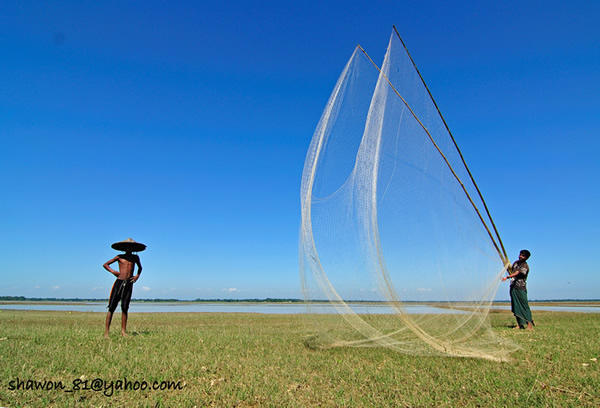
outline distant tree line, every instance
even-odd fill
[[[154,303],[159,302],[245,302],[268,303],[295,303],[302,302],[304,300],[287,298],[283,299],[277,298],[270,298],[260,299],[256,298],[250,299],[205,299],[185,300],[172,298],[168,299],[162,298],[155,298],[153,299],[132,299],[136,302],[150,302]],[[44,298],[36,297],[14,296],[0,296],[0,301],[27,301],[31,302],[42,301],[59,301],[63,302],[67,301],[72,302],[95,302],[108,301],[108,298],[56,298],[50,297]]]

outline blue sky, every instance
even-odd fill
[[[0,4],[0,274],[0,295],[106,298],[114,278],[101,265],[115,254],[109,244],[130,237],[149,245],[141,255],[144,271],[133,296],[140,298],[238,298],[301,297],[298,267],[299,189],[305,154],[318,119],[341,70],[358,42],[380,63],[394,23],[398,28],[463,152],[487,200],[511,259],[524,247],[531,249],[530,299],[599,298],[600,288],[598,253],[599,234],[600,116],[597,112],[600,92],[600,3],[591,1],[476,2],[393,1],[302,1],[139,2],[17,1]],[[497,299],[508,299],[508,288],[502,286]]]

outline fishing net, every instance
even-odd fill
[[[319,328],[309,342],[315,346],[381,346],[412,354],[425,355],[445,355],[505,360],[516,347],[494,333],[489,322],[489,309],[508,264],[490,228],[483,203],[446,125],[399,36],[393,33],[380,70],[359,45],[345,67],[324,110],[307,153],[301,185],[302,221],[300,236],[301,280],[310,315]]]

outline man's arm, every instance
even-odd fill
[[[507,279],[516,277],[517,276],[521,273],[522,273],[525,268],[520,266],[516,268],[514,268],[512,269],[512,273],[511,273],[505,277],[502,278],[502,281],[506,281]]]
[[[135,262],[137,266],[137,273],[136,275],[132,277],[132,282],[134,282],[135,283],[139,278],[141,274],[143,268],[142,267],[139,256],[136,256],[136,260]]]
[[[513,278],[519,274],[519,272],[517,271],[502,278],[502,281],[505,281],[510,278]]]
[[[118,277],[119,276],[119,272],[111,268],[110,265],[118,260],[119,256],[117,256],[108,261],[103,264],[104,269],[108,271],[114,275]]]

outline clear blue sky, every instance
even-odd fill
[[[235,1],[110,1],[16,1],[0,3],[0,295],[106,298],[114,278],[101,265],[116,254],[109,244],[130,237],[149,245],[141,255],[144,271],[133,296],[140,298],[236,298],[301,297],[298,270],[299,189],[305,154],[324,105],[353,48],[360,43],[377,62],[382,59],[393,25],[397,26],[453,132],[487,200],[512,260],[523,247],[531,250],[530,299],[599,298],[600,162],[600,1],[459,2],[411,1]],[[508,287],[502,286],[497,299],[508,299]]]

